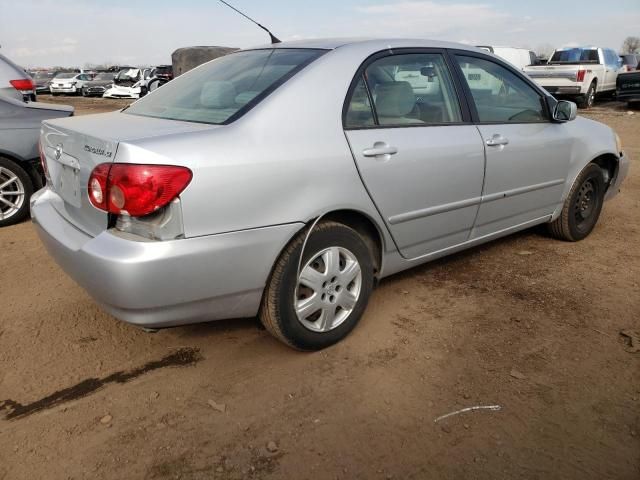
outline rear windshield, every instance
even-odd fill
[[[326,51],[311,49],[268,49],[237,52],[215,60],[189,72],[168,83],[150,95],[132,104],[124,113],[160,118],[214,124],[223,124],[231,122],[246,112],[293,75],[324,53]]]
[[[597,49],[592,49],[572,48],[570,49],[556,50],[549,61],[551,64],[555,63],[560,64],[598,63],[599,61],[598,53]]]

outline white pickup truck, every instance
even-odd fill
[[[523,71],[554,96],[560,96],[573,97],[581,108],[590,108],[593,104],[597,94],[609,93],[614,94],[616,87],[616,81],[621,65],[620,58],[614,50],[606,48],[590,47],[557,48],[546,64],[525,67]]]

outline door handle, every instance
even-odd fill
[[[505,137],[499,134],[494,134],[491,138],[487,139],[486,140],[486,145],[489,146],[502,146],[507,145],[509,144],[509,140]]]
[[[373,147],[363,150],[362,154],[366,157],[375,157],[384,156],[388,158],[388,156],[396,154],[398,151],[397,147],[391,146],[384,142],[375,142]]]

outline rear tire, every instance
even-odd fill
[[[0,228],[21,222],[29,213],[29,201],[34,189],[32,180],[28,173],[17,163],[4,157],[0,157],[0,186],[4,185],[0,190]]]
[[[582,97],[578,103],[579,108],[587,109],[592,108],[595,102],[596,90],[596,82],[592,82],[589,87],[586,94]]]
[[[322,221],[314,228],[305,245],[299,276],[298,271],[300,255],[308,229],[303,230],[284,250],[276,262],[264,293],[259,316],[262,323],[268,331],[285,344],[300,350],[320,350],[336,343],[345,338],[358,323],[365,310],[373,288],[374,270],[372,253],[364,240],[356,231],[345,225],[331,221]]]
[[[563,206],[560,216],[548,225],[548,231],[554,238],[573,242],[581,240],[588,236],[596,225],[604,202],[605,186],[604,177],[600,166],[590,163],[578,176],[571,189]]]

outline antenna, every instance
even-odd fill
[[[273,44],[281,43],[281,40],[274,36],[270,30],[253,19],[241,11],[231,5],[227,2],[223,0],[218,0],[223,4],[230,8],[250,21],[268,33],[270,37],[272,45]]]

